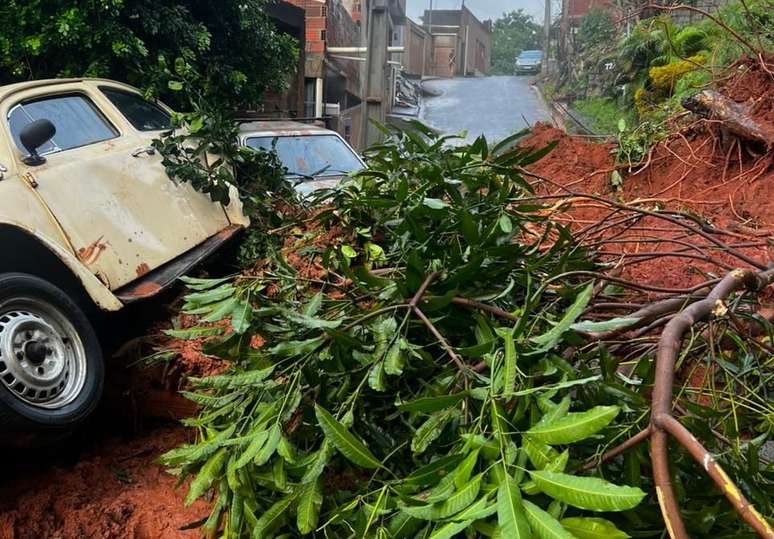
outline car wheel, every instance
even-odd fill
[[[41,279],[27,274],[2,274],[0,278],[0,427],[7,430],[59,433],[68,431],[84,421],[95,409],[101,395],[104,377],[104,366],[101,348],[93,327],[80,307],[64,291]]]

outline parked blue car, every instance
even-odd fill
[[[538,73],[542,70],[543,51],[539,50],[527,50],[520,53],[516,61],[516,74],[529,73]]]

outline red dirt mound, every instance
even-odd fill
[[[174,490],[176,478],[166,473],[156,462],[160,454],[187,441],[188,434],[181,426],[157,430],[128,442],[122,439],[111,440],[88,454],[75,466],[41,470],[5,484],[0,491],[0,539],[34,539],[49,538],[72,539],[171,539],[200,537],[198,530],[182,531],[181,527],[206,517],[209,511],[206,503],[200,501],[188,509],[183,508],[182,490]]]
[[[626,170],[615,166],[611,146],[572,136],[546,125],[537,125],[534,134],[523,144],[538,147],[557,139],[560,143],[547,157],[531,166],[529,171],[555,182],[540,184],[540,194],[566,194],[565,188],[578,193],[599,195],[622,202],[640,201],[640,207],[669,209],[701,217],[710,224],[704,230],[708,236],[691,233],[667,221],[650,217],[600,230],[599,221],[611,217],[611,208],[595,201],[576,199],[554,217],[583,232],[587,243],[593,243],[607,263],[625,262],[624,277],[639,283],[677,289],[691,286],[736,267],[749,267],[749,263],[730,251],[766,265],[774,259],[774,154],[728,133],[717,120],[694,117],[675,130],[669,138],[655,147],[645,163],[625,176]],[[774,79],[762,69],[759,62],[751,60],[738,64],[733,75],[720,90],[731,98],[748,106],[756,120],[767,128],[774,128]],[[611,185],[611,173],[618,169],[625,177],[620,192]],[[714,245],[710,238],[719,240],[725,247]]]

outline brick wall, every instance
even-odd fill
[[[311,53],[324,53],[327,28],[326,22],[327,14],[327,2],[324,0],[287,0],[291,3],[306,10],[306,52]]]

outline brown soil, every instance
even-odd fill
[[[85,539],[170,539],[199,537],[197,531],[186,531],[179,529],[208,515],[208,505],[204,502],[197,502],[188,509],[183,508],[183,489],[174,489],[176,478],[165,472],[156,462],[161,453],[187,441],[190,434],[181,427],[167,427],[158,429],[129,441],[119,438],[108,440],[84,455],[76,465],[65,465],[25,472],[0,488],[0,539]]]
[[[665,208],[700,216],[716,229],[711,236],[765,265],[774,260],[774,212],[770,209],[774,195],[774,155],[727,133],[713,120],[691,118],[678,125],[668,139],[655,147],[648,160],[627,174],[626,168],[617,168],[625,177],[622,189],[617,192],[611,183],[611,174],[616,168],[610,146],[571,136],[546,125],[538,125],[526,145],[540,147],[558,139],[558,147],[545,158],[530,167],[532,172],[554,182],[540,184],[540,194],[565,194],[564,188],[579,193],[599,195],[625,202],[641,201],[651,208]],[[735,267],[750,267],[744,261],[712,246],[708,240],[695,234],[688,234],[666,221],[649,217],[639,221],[633,228],[613,227],[594,239],[616,238],[616,243],[601,246],[602,259],[611,263],[620,261],[622,252],[629,255],[622,276],[635,282],[670,288],[685,288],[722,274]],[[755,119],[765,126],[774,128],[774,83],[755,60],[740,64],[736,73],[721,90],[735,100],[748,104],[753,111]],[[589,200],[577,199],[555,217],[577,231],[588,227],[610,215],[610,208]],[[647,253],[664,253],[686,248],[687,243],[700,249],[685,251],[696,257],[711,255],[711,261],[675,256],[647,260]]]

